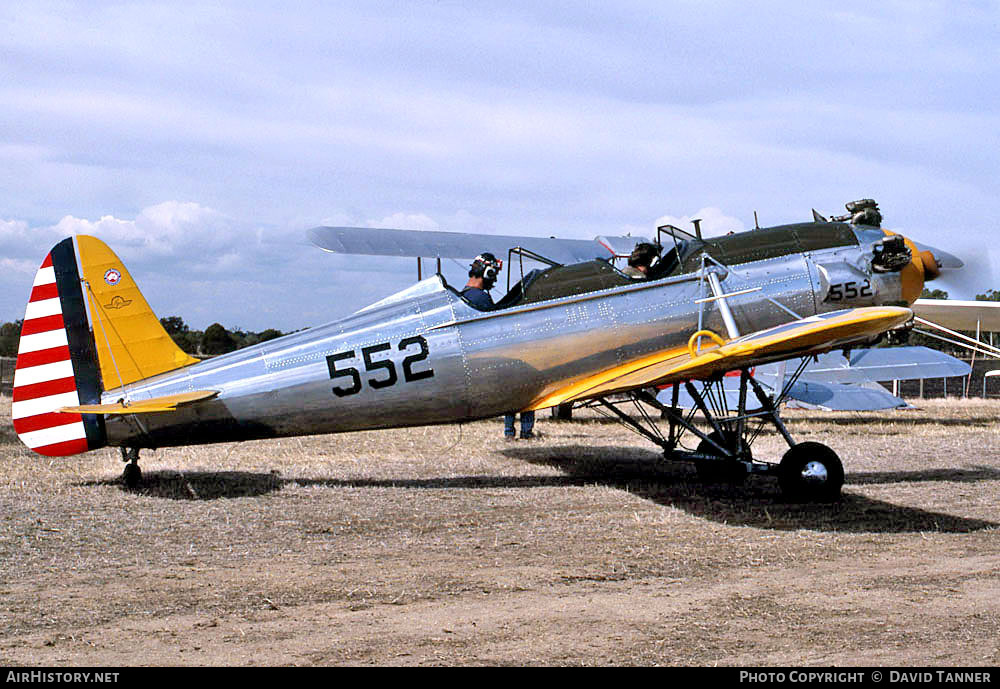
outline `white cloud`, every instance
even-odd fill
[[[22,237],[28,228],[28,224],[24,221],[16,220],[6,220],[0,219],[0,237],[5,238],[17,238]]]
[[[26,221],[18,220],[0,220],[0,253],[6,257],[41,261],[45,253],[62,237],[52,227],[31,227]]]
[[[701,220],[700,227],[704,237],[723,235],[731,231],[740,232],[746,229],[742,221],[737,218],[726,215],[722,210],[714,207],[704,207],[690,215],[680,216],[665,215],[658,218],[654,224],[653,232],[655,233],[655,227],[670,224],[690,233],[694,233],[694,226],[691,221],[696,218]]]
[[[41,262],[41,258],[37,262],[26,259],[0,258],[0,271],[5,273],[10,272],[16,273],[23,277],[26,276],[33,276],[37,271]]]
[[[216,255],[221,251],[231,250],[241,237],[257,240],[257,233],[241,232],[235,222],[214,210],[192,202],[167,201],[144,209],[134,220],[105,216],[96,221],[66,215],[53,228],[59,236],[86,234],[96,236],[124,253],[141,259],[175,257],[185,257],[197,263]]]
[[[263,245],[261,228],[235,221],[210,208],[191,202],[167,201],[143,209],[134,219],[106,215],[94,220],[67,215],[53,225],[33,226],[24,220],[0,220],[0,250],[4,256],[0,263],[0,320],[12,320],[23,308],[23,301],[30,290],[31,278],[46,253],[66,236],[85,234],[100,238],[118,255],[128,267],[157,311],[167,309],[162,315],[187,313],[181,295],[188,297],[188,304],[209,300],[201,308],[214,307],[222,320],[225,313],[252,313],[256,310],[248,305],[245,291],[230,286],[250,276],[266,276],[273,281],[284,281],[274,274],[294,259],[294,251],[275,258],[273,248]],[[211,276],[204,284],[214,284],[217,291],[191,294],[189,286],[205,278]],[[252,316],[240,322],[257,323]]]

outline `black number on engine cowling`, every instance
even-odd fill
[[[835,301],[850,300],[860,297],[871,297],[873,294],[870,281],[866,279],[860,283],[856,281],[852,281],[844,283],[831,284],[827,296],[827,300],[832,302]]]

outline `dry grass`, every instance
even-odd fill
[[[1000,494],[1000,402],[932,401],[915,410],[873,414],[788,412],[795,438],[825,440],[840,452],[848,472],[843,501],[829,506],[783,503],[772,479],[755,477],[740,487],[701,485],[688,466],[659,464],[653,446],[616,425],[592,418],[562,424],[540,418],[541,442],[503,444],[500,421],[437,428],[374,432],[164,450],[143,454],[144,488],[132,494],[118,484],[121,462],[111,449],[51,462],[22,448],[6,420],[0,428],[0,663],[48,665],[313,664],[993,665],[1000,661],[1000,580],[995,508]],[[781,439],[768,434],[754,446],[757,456],[778,458]],[[9,398],[1,399],[0,416],[9,419]]]

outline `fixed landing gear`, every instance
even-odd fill
[[[752,464],[752,457],[749,445],[740,446],[740,437],[734,432],[729,431],[721,434],[714,432],[699,443],[696,454],[710,456],[716,459],[695,462],[695,465],[699,478],[706,483],[721,483],[740,484],[744,482],[748,475],[747,461]],[[728,451],[728,455],[718,450],[719,446]]]
[[[661,447],[667,460],[693,462],[701,480],[710,483],[741,484],[749,474],[776,475],[783,494],[789,501],[828,502],[839,498],[844,479],[843,465],[834,451],[819,442],[795,443],[783,423],[777,410],[787,391],[805,368],[805,360],[775,400],[771,398],[746,368],[740,371],[740,383],[736,408],[731,410],[722,377],[705,382],[700,391],[691,381],[683,384],[694,406],[690,411],[679,405],[680,385],[673,386],[671,405],[664,404],[648,391],[632,391],[624,402],[599,399],[597,408],[611,411],[623,424]],[[753,459],[751,445],[767,424],[772,425],[791,447],[778,464]],[[669,430],[665,435],[641,403],[660,411],[660,418],[669,422]],[[681,449],[680,440],[689,432],[699,440],[696,451]],[[748,410],[748,394],[752,391],[756,400],[753,411]],[[620,409],[630,402],[634,404],[635,414],[631,415]],[[697,426],[695,417],[700,411],[701,418]],[[710,430],[702,430],[707,422]]]
[[[778,467],[778,481],[783,493],[789,498],[812,502],[829,502],[838,499],[845,478],[842,462],[833,450],[823,444],[815,442],[805,442],[794,445],[786,452]]]
[[[135,490],[141,482],[142,478],[142,473],[138,464],[139,452],[139,448],[132,448],[120,447],[121,453],[122,461],[127,463],[124,468],[122,479],[123,484],[130,490]]]

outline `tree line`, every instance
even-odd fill
[[[203,331],[191,329],[180,316],[170,316],[160,319],[161,324],[177,345],[185,352],[193,356],[204,357],[222,354],[280,337],[286,334],[272,327],[259,332],[245,331],[238,327],[228,329],[218,323],[213,323]],[[16,357],[22,322],[21,320],[0,324],[0,356]]]

